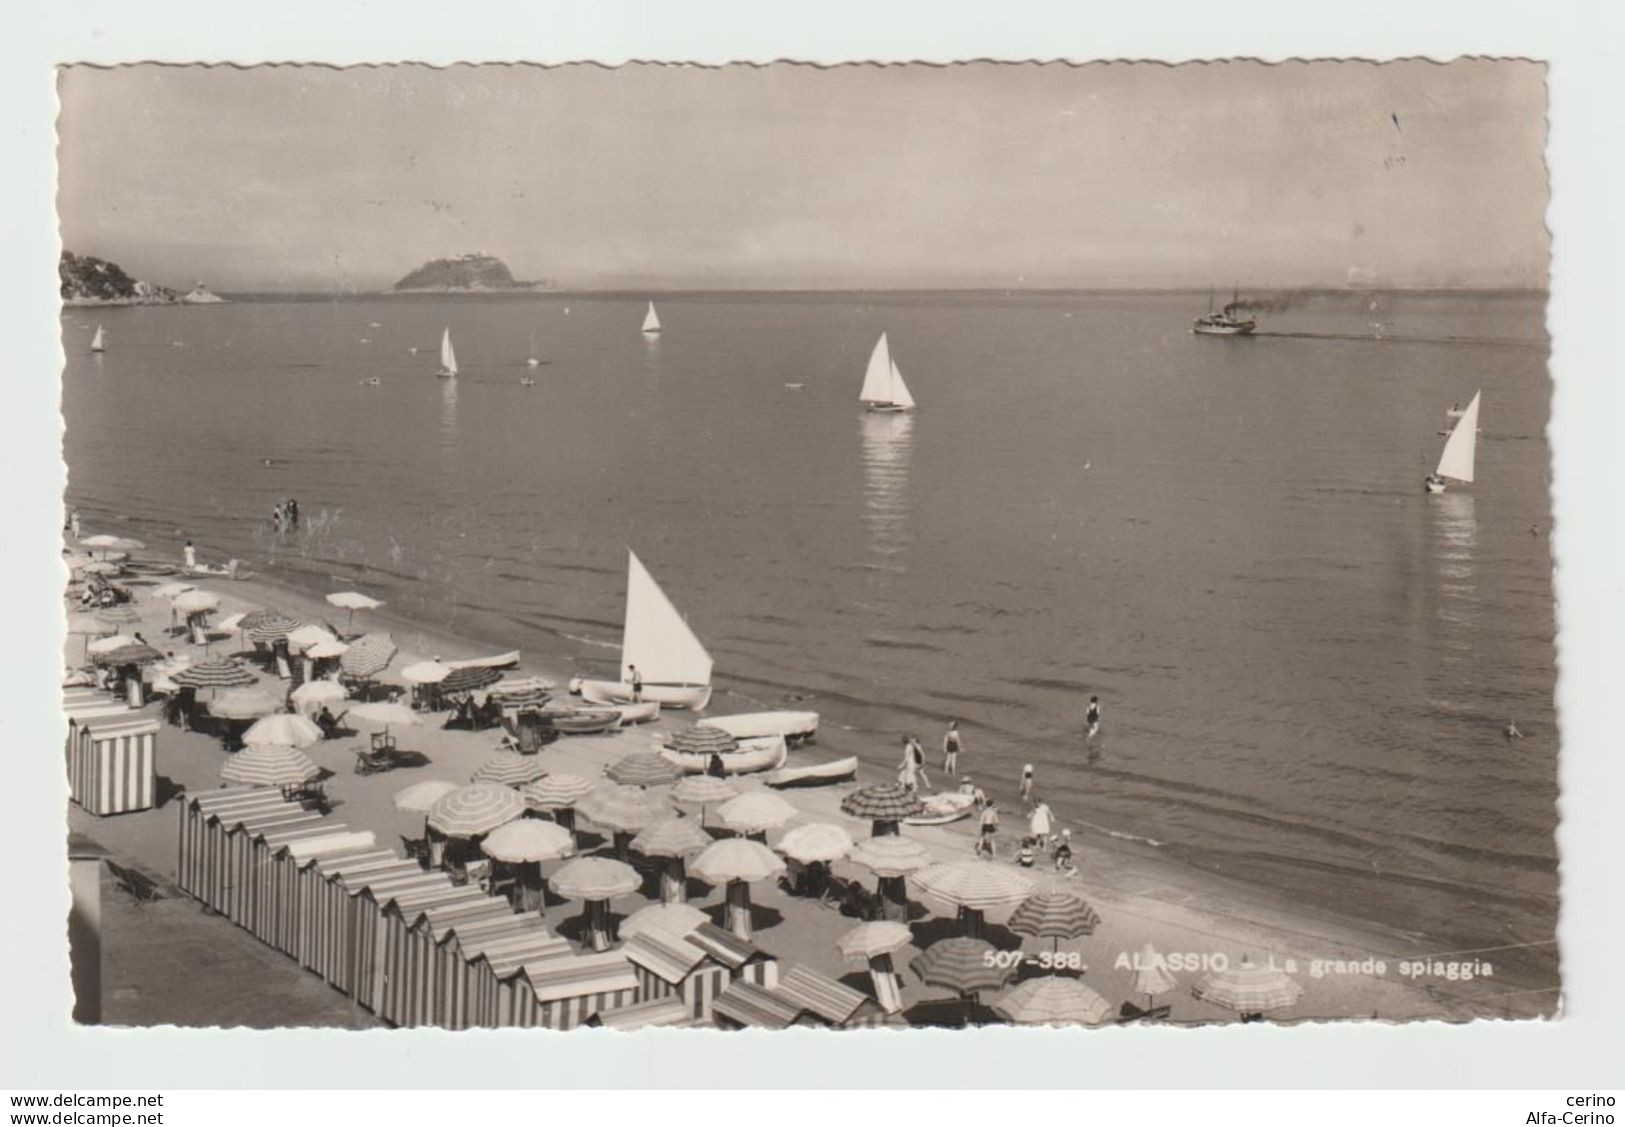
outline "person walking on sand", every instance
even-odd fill
[[[1086,713],[1087,738],[1092,739],[1097,735],[1101,724],[1102,712],[1098,696],[1092,694]]]
[[[635,665],[628,665],[628,678],[631,688],[632,699],[634,703],[640,702],[643,688],[643,681],[642,676]]]
[[[957,720],[951,720],[943,740],[944,760],[944,770],[945,774],[957,776],[957,761],[961,746],[961,742]]]
[[[1023,802],[1030,802],[1032,797],[1034,782],[1034,767],[1030,762],[1023,766],[1020,785],[1020,797]]]
[[[1037,838],[1041,841],[1046,841],[1053,833],[1053,818],[1052,813],[1046,802],[1038,799],[1029,817],[1029,831],[1032,836]]]
[[[989,800],[986,804],[980,820],[979,833],[975,849],[976,854],[992,860],[995,856],[995,836],[998,830],[999,820],[995,801]]]
[[[922,745],[915,734],[910,733],[907,738],[906,745],[908,753],[913,759],[919,785],[929,788],[930,784],[925,768],[926,758]]]
[[[905,737],[903,741],[903,756],[899,765],[898,776],[899,784],[910,793],[916,792],[920,786],[919,771],[919,766],[914,754],[910,737]]]

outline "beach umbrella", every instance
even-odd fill
[[[854,849],[854,843],[844,828],[828,823],[811,823],[791,829],[781,838],[776,847],[782,854],[807,864],[827,864],[845,857]]]
[[[112,632],[107,625],[98,616],[84,613],[76,613],[68,616],[67,623],[67,633],[72,634],[84,635],[88,637],[93,637]]]
[[[714,840],[690,818],[674,816],[665,819],[640,832],[631,842],[631,849],[647,857],[664,859],[661,886],[662,903],[674,904],[681,903],[686,899],[686,882],[685,861],[687,856],[705,850]]]
[[[916,794],[897,783],[881,783],[863,787],[848,794],[841,800],[841,810],[850,816],[869,820],[873,823],[872,834],[876,837],[896,833],[898,824],[905,818],[921,813],[924,809],[923,803]]]
[[[143,542],[132,538],[114,536],[109,534],[98,534],[79,541],[82,546],[103,552],[105,557],[106,553],[113,551],[126,552],[141,550],[147,546]]]
[[[147,644],[131,640],[126,644],[114,648],[98,651],[92,650],[91,656],[96,664],[113,667],[140,665],[161,661],[164,656],[161,652]]]
[[[267,787],[284,787],[306,782],[320,774],[321,768],[302,752],[293,747],[272,745],[260,745],[250,747],[231,756],[221,768],[220,777],[224,782]]]
[[[614,897],[636,891],[642,884],[640,876],[631,866],[618,861],[596,857],[580,857],[568,862],[558,870],[548,882],[556,894],[567,899],[581,900],[585,905],[586,929],[591,946],[597,951],[607,951],[612,945],[609,924],[608,902]]]
[[[932,862],[931,854],[914,839],[895,835],[864,839],[856,845],[849,859],[869,869],[881,878],[899,878],[929,866]]]
[[[287,639],[291,633],[299,628],[301,624],[297,621],[273,611],[255,612],[260,616],[252,626],[248,625],[248,618],[244,620],[243,632],[252,642],[269,644]],[[255,615],[250,615],[249,619],[253,619]]]
[[[524,788],[523,796],[527,804],[534,809],[549,810],[572,808],[586,795],[599,786],[597,781],[581,776],[565,773],[552,773]]]
[[[893,966],[891,955],[913,942],[912,932],[906,924],[892,921],[873,921],[860,924],[837,940],[837,946],[845,959],[867,962],[877,1001],[886,1013],[897,1013],[902,1009],[901,982]]]
[[[151,592],[152,596],[163,599],[174,599],[180,595],[196,589],[194,584],[177,581],[172,581],[155,587]]]
[[[1154,1007],[1155,996],[1176,989],[1178,981],[1167,968],[1165,959],[1148,941],[1137,956],[1134,990],[1147,996],[1147,1011]]]
[[[79,566],[76,570],[83,574],[106,576],[118,574],[124,569],[113,559],[103,559],[101,560],[92,560]],[[116,558],[123,558],[116,554]]]
[[[1087,902],[1069,893],[1054,890],[1031,895],[1019,905],[1008,921],[1008,926],[1018,933],[1040,938],[1053,938],[1056,951],[1061,939],[1075,939],[1091,935],[1101,921],[1099,915]]]
[[[1248,956],[1244,956],[1240,965],[1207,975],[1192,988],[1192,995],[1199,999],[1246,1016],[1262,1014],[1295,1005],[1302,993],[1302,985],[1274,965],[1256,966]]]
[[[1111,1004],[1097,992],[1077,978],[1057,976],[1044,976],[1026,980],[1004,993],[991,1007],[999,1015],[1014,1023],[1026,1025],[1096,1025],[1108,1019],[1114,1013]]]
[[[127,604],[121,604],[99,609],[95,613],[95,617],[111,630],[117,630],[123,627],[139,624],[140,617],[133,607]]]
[[[708,919],[704,912],[687,904],[672,904],[660,903],[647,906],[634,912],[623,920],[619,929],[622,939],[629,939],[645,930],[652,929],[679,937],[687,935]]]
[[[575,850],[575,841],[568,831],[552,823],[533,819],[520,819],[501,826],[491,832],[481,843],[481,850],[487,857],[513,864],[536,863],[571,856]]]
[[[435,802],[428,812],[428,826],[448,837],[475,837],[487,833],[521,816],[524,809],[524,802],[513,789],[489,783],[473,783],[450,792]]]
[[[90,654],[96,655],[106,654],[122,648],[143,644],[132,636],[120,633],[100,638],[88,644],[86,648]]]
[[[749,940],[751,936],[749,884],[774,877],[786,870],[783,860],[764,845],[748,838],[728,838],[714,842],[698,855],[692,863],[693,872],[708,883],[726,885],[727,914],[730,930],[741,939]]]
[[[706,756],[717,754],[725,756],[738,750],[738,740],[727,733],[713,728],[690,727],[679,732],[669,740],[665,746],[675,752]]]
[[[341,641],[334,639],[315,643],[304,650],[305,656],[315,659],[325,659],[340,658],[349,650],[349,645]]]
[[[208,709],[212,715],[221,718],[237,720],[254,719],[280,712],[282,704],[263,690],[242,688],[230,690],[209,704]],[[187,684],[186,675],[199,668],[195,666],[190,669],[183,671],[172,678],[177,684]]]
[[[242,627],[242,622],[251,612],[238,612],[221,619],[217,625],[221,629],[227,631],[240,631]]]
[[[968,937],[978,936],[982,922],[982,913],[988,909],[1021,902],[1033,892],[1032,880],[1012,869],[981,860],[937,864],[915,872],[911,877],[921,890],[958,908]]]
[[[206,660],[189,666],[171,675],[171,679],[178,685],[198,689],[240,688],[256,684],[258,679],[253,673],[239,662],[229,658],[221,657]]]
[[[536,756],[527,756],[511,750],[499,750],[483,762],[473,773],[472,782],[489,782],[511,787],[519,787],[540,779],[547,773]]]
[[[372,678],[387,668],[397,652],[397,648],[391,636],[386,633],[374,633],[365,635],[351,642],[348,649],[339,660],[341,670],[353,678],[364,680]]]
[[[963,999],[973,1000],[980,991],[1000,988],[1015,971],[1015,966],[998,957],[996,949],[984,940],[966,937],[939,940],[910,962],[911,969],[925,984],[952,990]]]
[[[734,797],[739,793],[736,787],[725,780],[707,775],[686,775],[675,784],[670,794],[673,799],[679,802],[702,805],[726,801]]]
[[[550,691],[555,684],[546,678],[538,676],[506,677],[490,687],[490,695],[505,706],[515,708],[525,706],[541,707],[551,699]]]
[[[420,717],[408,707],[394,702],[364,702],[352,706],[343,714],[345,718],[360,721],[367,728],[377,727],[387,734],[391,727],[401,727],[414,726],[420,723]]]
[[[261,608],[244,612],[239,621],[239,628],[246,631],[266,621],[272,621],[285,617],[278,611],[267,608]]]
[[[614,783],[643,787],[665,785],[675,782],[679,776],[676,768],[658,755],[644,752],[628,754],[615,762],[604,773]]]
[[[762,833],[782,826],[797,816],[798,810],[783,799],[770,791],[757,790],[745,793],[722,804],[718,809],[719,818],[729,829],[742,834]]]
[[[304,624],[290,631],[286,636],[286,642],[292,652],[303,653],[311,646],[324,642],[333,642],[338,641],[331,632],[320,626],[313,624]]]
[[[401,678],[407,682],[416,685],[439,684],[452,672],[452,668],[436,661],[421,661],[405,667],[400,672]]]
[[[331,605],[347,610],[348,614],[347,623],[347,630],[353,621],[354,611],[358,609],[370,610],[383,606],[383,602],[358,592],[350,591],[345,591],[328,594],[325,600]]]
[[[188,616],[200,613],[211,612],[219,608],[220,596],[212,592],[193,589],[181,593],[174,598],[172,605],[178,613]]]
[[[597,825],[612,831],[616,854],[624,859],[631,836],[665,818],[671,813],[670,807],[658,796],[638,787],[604,782],[575,803],[575,809]]]
[[[245,746],[272,745],[296,748],[308,747],[322,739],[322,731],[307,718],[299,714],[280,712],[262,718],[249,727],[242,737]]]
[[[452,668],[440,682],[440,688],[443,693],[462,693],[475,691],[500,681],[502,676],[498,670],[483,666],[468,666],[460,668]]]
[[[403,813],[426,814],[440,800],[460,788],[459,784],[443,780],[427,780],[407,787],[395,794],[392,801],[396,810]]]
[[[347,695],[345,688],[337,682],[328,680],[316,680],[303,683],[292,691],[289,698],[303,714],[313,714],[319,712],[322,707],[333,705],[345,699]]]

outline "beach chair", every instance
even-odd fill
[[[370,750],[358,747],[355,751],[356,761],[354,770],[357,775],[370,775],[387,771],[393,768],[395,764],[392,756],[387,752]]]
[[[105,859],[105,863],[114,879],[116,886],[131,895],[138,904],[147,903],[163,898],[157,883],[147,876],[132,868],[126,868],[109,859]]]

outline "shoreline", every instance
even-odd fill
[[[1429,976],[1410,982],[1395,976],[1395,961],[1437,950],[1396,930],[1309,907],[1277,892],[1160,855],[1153,847],[1074,830],[1079,879],[1061,880],[1041,865],[1030,872],[1041,888],[1053,884],[1089,899],[1106,920],[1095,939],[1082,941],[1094,967],[1111,972],[1114,961],[1150,940],[1161,950],[1295,959],[1306,966],[1313,960],[1382,958],[1391,965],[1384,976],[1343,981],[1299,975],[1306,985],[1304,1002],[1283,1021],[1364,1018],[1465,1020],[1474,1017],[1538,1017],[1554,1012],[1556,988],[1499,976],[1476,984]],[[354,630],[387,629],[401,648],[392,669],[437,655],[453,660],[481,656],[504,649],[400,615],[383,610],[357,613]],[[221,614],[268,605],[308,622],[343,618],[319,596],[270,574],[256,573],[244,579],[214,582],[200,576],[198,585],[222,595]],[[567,737],[543,751],[553,768],[596,775],[619,755],[648,750],[656,734],[687,726],[689,716],[667,712],[655,724],[598,737]],[[173,820],[167,809],[101,821],[73,811],[74,827],[105,838],[124,839],[123,823],[158,818],[168,832],[153,840],[150,831],[128,835],[128,845],[157,872],[173,872]],[[863,734],[821,724],[819,743],[790,753],[792,766],[858,754],[860,784],[891,778],[889,769],[876,764]],[[220,755],[212,740],[164,729],[160,771],[170,774],[170,747],[185,743],[177,781],[194,789],[214,785]],[[413,728],[436,766],[471,766],[490,753],[493,736]],[[861,838],[867,829],[838,811],[844,786],[776,791],[808,820],[836,821]],[[369,793],[345,794],[334,817],[378,833],[381,844],[393,846],[397,821]],[[974,826],[967,821],[943,827],[909,827],[907,832],[943,859],[969,859]],[[837,976],[843,969],[831,951],[801,950],[801,940],[786,942],[775,927],[762,938],[765,948]],[[1000,787],[987,787],[1005,813],[1000,857],[1014,850],[1010,840],[1026,820]],[[561,698],[573,670],[521,653],[520,670],[556,680]],[[1187,996],[1175,1005],[1181,1022],[1219,1020],[1225,1015],[1187,997],[1193,975],[1180,986]],[[334,789],[368,788],[368,782],[352,779],[347,755],[332,762]],[[137,597],[145,628],[161,636],[167,607],[151,605]],[[830,917],[803,901],[790,901],[783,915],[800,923],[803,912]],[[194,647],[166,638],[160,648],[192,653]],[[841,875],[868,877],[864,870],[836,866]],[[1120,989],[1107,993],[1115,1001],[1133,997]],[[389,793],[411,780],[380,784]],[[777,889],[760,901],[779,905]],[[1185,1016],[1193,1008],[1210,1014]],[[70,639],[70,661],[78,650]],[[997,923],[1007,912],[989,915]]]

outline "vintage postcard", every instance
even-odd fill
[[[58,73],[67,748],[76,1020],[118,1026],[825,1029],[1552,1018],[1561,1012],[1546,200],[1546,67],[1531,60],[878,65],[63,66]]]

